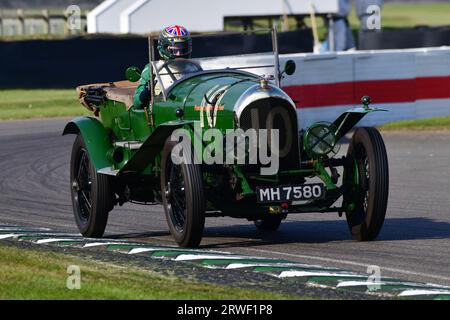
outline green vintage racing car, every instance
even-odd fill
[[[241,69],[227,68],[203,70],[197,61],[184,60],[194,71],[182,75],[165,87],[161,70],[154,59],[153,41],[149,38],[150,64],[154,66],[151,74],[160,82],[159,95],[155,91],[153,82],[150,104],[142,109],[133,108],[133,96],[140,77],[139,70],[134,67],[127,68],[125,81],[81,86],[77,88],[81,103],[94,113],[92,117],[78,117],[67,123],[63,134],[77,134],[72,150],[70,169],[70,186],[75,220],[82,235],[88,237],[103,237],[109,213],[115,206],[130,202],[146,205],[158,203],[163,205],[170,232],[181,247],[197,247],[201,242],[206,217],[227,216],[252,220],[257,228],[264,231],[275,231],[288,214],[310,212],[336,212],[345,214],[351,234],[357,240],[372,240],[376,238],[383,224],[387,207],[389,180],[387,155],[382,137],[374,127],[360,127],[353,131],[346,156],[337,157],[339,146],[343,139],[366,114],[381,110],[370,107],[370,97],[362,97],[362,106],[345,112],[333,122],[318,122],[307,128],[300,128],[295,103],[280,87],[281,79],[296,72],[295,63],[289,60],[280,72],[276,35],[276,30],[272,30],[274,64],[272,77],[261,76]],[[191,161],[198,151],[180,153],[183,161],[175,161],[172,152],[180,140],[173,139],[173,132],[182,129],[194,140],[199,126],[202,130],[214,128],[226,136],[229,129],[255,129],[279,132],[278,170],[269,174],[262,174],[263,164],[236,163],[210,164],[200,161]],[[183,139],[184,146],[193,140]]]

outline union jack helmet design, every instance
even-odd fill
[[[189,34],[188,30],[184,27],[179,25],[173,25],[166,28],[165,27],[165,31],[169,34],[173,36],[181,37],[185,36]]]
[[[192,42],[189,31],[185,27],[178,25],[173,25],[163,29],[159,35],[158,44],[158,50],[162,59],[167,60],[178,58],[190,58],[191,53],[192,49]]]

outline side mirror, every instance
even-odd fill
[[[290,76],[291,75],[295,73],[296,69],[296,65],[294,61],[292,60],[288,60],[285,65],[284,72],[285,73]]]
[[[130,67],[126,69],[125,76],[126,79],[131,82],[138,82],[141,77],[141,71],[136,67]]]

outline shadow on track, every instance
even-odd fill
[[[353,241],[348,229],[347,224],[345,220],[332,220],[330,221],[284,221],[277,232],[269,233],[260,232],[250,223],[247,225],[239,225],[231,226],[206,228],[204,237],[209,239],[218,238],[242,238],[246,241],[231,242],[203,246],[205,247],[227,247],[250,246],[258,245],[259,241],[261,245],[272,244],[305,243],[321,243],[345,241]],[[450,223],[435,220],[427,218],[392,218],[386,220],[381,232],[376,241],[424,240],[425,239],[450,239]]]
[[[168,236],[171,234],[167,231],[151,231],[153,232],[136,233],[116,234],[109,234],[104,236],[111,239],[123,239],[127,240],[134,239],[147,239],[151,240],[152,237],[155,237]]]
[[[271,233],[259,232],[250,221],[248,225],[234,225],[215,227],[206,227],[203,239],[216,242],[211,244],[205,244],[200,247],[207,248],[217,248],[238,247],[273,244],[306,243],[313,243],[318,244],[322,243],[346,241],[353,241],[347,227],[346,220],[340,220],[316,221],[284,221],[278,231]],[[376,241],[424,240],[425,239],[450,239],[450,223],[441,221],[437,221],[429,218],[391,218],[386,220],[383,228]],[[171,236],[167,231],[157,231],[153,232],[120,234],[109,235],[110,238],[123,239],[146,239],[150,242],[152,237]]]

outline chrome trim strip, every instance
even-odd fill
[[[270,98],[277,98],[282,99],[288,102],[297,116],[296,108],[293,101],[284,91],[277,87],[269,84],[263,88],[260,84],[256,84],[252,86],[245,91],[236,102],[233,108],[238,121],[240,121],[240,117],[244,109],[250,104],[258,100]]]

